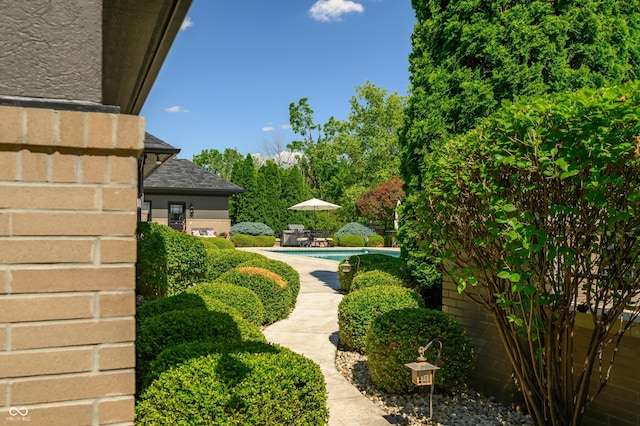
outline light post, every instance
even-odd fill
[[[412,382],[417,386],[431,386],[430,391],[430,413],[429,420],[432,416],[432,401],[435,384],[435,372],[440,369],[437,365],[439,361],[442,349],[442,342],[435,339],[425,345],[418,348],[419,355],[415,362],[406,364],[404,365],[412,371]],[[434,364],[430,364],[424,356],[425,351],[434,343],[439,343],[439,350]]]

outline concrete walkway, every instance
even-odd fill
[[[300,275],[301,287],[295,309],[288,318],[271,325],[263,331],[269,342],[282,345],[316,362],[324,375],[328,393],[328,404],[330,412],[329,426],[381,426],[390,424],[386,419],[387,413],[363,396],[335,367],[335,358],[338,335],[337,308],[342,297],[336,271],[337,263],[332,261],[282,254],[276,252],[256,249],[248,249],[262,254],[267,257],[285,262],[297,270]]]

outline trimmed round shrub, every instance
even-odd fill
[[[237,234],[243,234],[255,236],[263,235],[270,236],[274,236],[274,231],[270,227],[263,223],[257,222],[241,222],[232,226],[229,233],[232,237]]]
[[[139,222],[137,231],[136,293],[150,300],[179,293],[188,287],[205,279],[207,271],[206,260],[206,251],[204,246],[196,237],[174,230],[167,226],[151,222]]]
[[[197,309],[195,308],[207,309],[207,303],[203,298],[197,295],[184,292],[179,294],[147,302],[136,308],[136,324],[138,325],[148,318],[168,312],[189,309]],[[211,310],[220,310],[225,311],[225,303],[215,300],[210,303]]]
[[[265,257],[261,259],[253,259],[242,263],[238,266],[253,266],[263,268],[276,273],[286,281],[290,289],[291,295],[292,308],[294,307],[299,294],[300,286],[300,278],[299,274],[296,270],[286,263],[281,261],[270,259]]]
[[[362,236],[356,235],[344,235],[339,238],[339,246],[346,247],[365,247],[365,240]]]
[[[186,293],[207,299],[212,298],[226,304],[231,307],[236,309],[245,319],[254,324],[261,325],[264,318],[264,308],[260,299],[252,290],[234,284],[221,282],[214,283],[202,283],[188,289]]]
[[[379,270],[370,270],[372,271],[360,272],[352,280],[350,291],[352,292],[361,289],[378,286],[402,286],[402,281],[390,274]]]
[[[149,369],[149,363],[155,359],[160,352],[169,347],[177,344],[201,340],[207,340],[221,342],[258,341],[262,342],[266,340],[259,327],[246,320],[234,309],[220,302],[218,311],[199,308],[194,309],[176,310],[153,316],[140,321],[136,330],[136,380],[139,389]],[[214,300],[210,302],[212,307],[218,301]]]
[[[251,235],[245,234],[236,234],[231,237],[231,241],[235,247],[257,247],[257,242],[255,237]]]
[[[230,249],[234,249],[235,247],[231,241],[225,238],[219,237],[216,237],[212,238],[207,238],[206,240],[217,247],[219,249],[223,250]]]
[[[339,263],[338,272],[338,277],[340,285],[343,291],[348,292],[351,290],[351,284],[354,277],[357,273],[373,270],[378,270],[386,272],[404,281],[405,277],[406,265],[403,259],[387,255],[375,253],[360,255],[355,255],[348,258],[351,265],[351,272],[343,273],[341,267],[344,261]]]
[[[318,365],[312,361],[288,349],[279,346],[269,347],[265,346],[264,351],[256,350],[255,346],[248,352],[241,349],[217,352],[189,359],[159,375],[143,392],[137,402],[135,412],[135,425],[165,425],[173,424],[196,425],[325,425],[328,420],[327,395],[324,378]]]
[[[266,236],[260,235],[262,236],[255,236],[256,247],[273,247],[276,239],[275,236]]]
[[[384,237],[380,235],[372,235],[374,236],[370,236],[367,240],[366,246],[369,247],[384,247]]]
[[[212,281],[216,279],[221,275],[230,270],[247,261],[257,259],[267,259],[266,257],[258,253],[256,253],[232,249],[234,250],[221,250],[208,252],[207,255],[208,281]]]
[[[377,234],[374,230],[360,223],[356,222],[350,222],[337,231],[335,235],[336,237],[340,238],[346,235],[356,235],[360,236],[364,239],[368,239],[367,238]]]
[[[231,270],[220,276],[217,281],[223,282],[227,282],[249,288],[255,292],[262,302],[265,310],[263,325],[268,325],[285,318],[289,315],[291,305],[291,291],[285,280],[277,274],[264,268],[246,266],[242,266]]]
[[[338,321],[340,342],[346,349],[361,352],[365,349],[366,334],[371,322],[381,314],[395,309],[424,307],[424,303],[420,295],[412,290],[401,287],[380,286],[363,289],[346,295],[341,301],[338,308]]]
[[[205,237],[197,236],[193,236],[193,238],[195,238],[202,243],[207,251],[212,250],[217,250],[220,248],[213,242],[214,238]]]
[[[397,394],[411,392],[417,387],[412,383],[410,372],[403,364],[414,362],[418,355],[418,348],[435,339],[442,341],[442,350],[438,365],[440,369],[435,376],[436,388],[449,392],[465,388],[466,377],[473,365],[474,351],[471,341],[466,332],[453,318],[440,311],[424,309],[401,309],[387,312],[377,317],[372,323],[367,333],[366,342],[366,351],[371,377],[376,386],[388,392]],[[431,364],[435,363],[439,347],[435,342],[424,355]]]

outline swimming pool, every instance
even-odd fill
[[[400,252],[396,250],[374,249],[350,249],[329,248],[325,249],[309,248],[311,249],[303,248],[292,250],[270,250],[277,253],[301,256],[317,258],[329,260],[341,261],[350,256],[368,254],[381,254],[396,257],[400,257]]]

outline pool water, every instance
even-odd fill
[[[337,261],[341,261],[351,256],[369,254],[381,254],[391,256],[396,258],[400,256],[400,252],[395,250],[373,249],[350,250],[330,249],[309,249],[301,248],[294,250],[274,250],[274,252],[293,255],[317,258]]]

